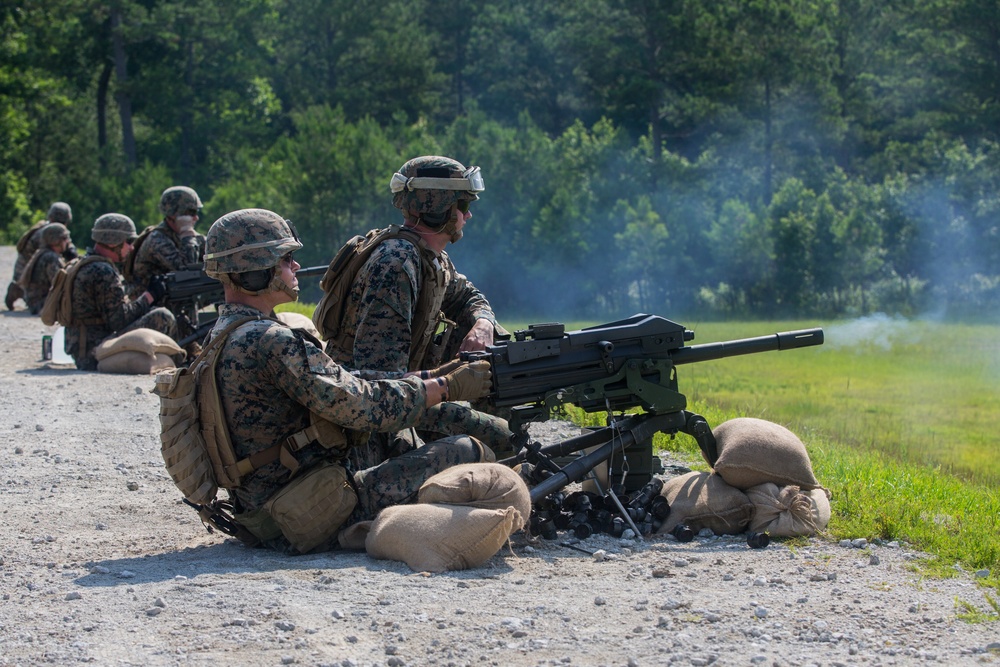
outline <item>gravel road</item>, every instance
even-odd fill
[[[685,545],[663,536],[641,541],[595,537],[564,547],[565,540],[530,542],[521,534],[481,569],[434,575],[412,572],[405,564],[342,552],[293,558],[248,548],[217,534],[208,534],[192,510],[182,505],[159,457],[157,398],[149,393],[152,378],[84,373],[40,362],[41,322],[23,312],[0,314],[0,444],[2,511],[0,526],[0,665],[93,663],[101,665],[629,665],[823,665],[996,664],[1000,658],[1000,623],[960,621],[961,603],[992,613],[973,572],[945,580],[921,579],[914,566],[922,556],[900,544],[837,543],[820,538],[751,551],[743,538],[702,536]],[[545,438],[573,435],[572,425],[554,422],[541,428]],[[10,276],[14,251],[0,248],[0,276]]]

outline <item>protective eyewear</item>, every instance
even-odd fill
[[[464,214],[468,214],[469,209],[471,200],[459,200],[457,203],[457,207],[459,211],[460,211]]]
[[[390,188],[393,193],[400,192],[404,190],[429,189],[464,191],[474,194],[484,191],[485,187],[480,167],[474,166],[467,169],[463,174],[461,179],[453,178],[421,177],[408,178],[398,172],[393,174],[390,184]]]

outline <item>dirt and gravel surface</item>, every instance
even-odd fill
[[[684,545],[664,536],[641,541],[596,537],[564,547],[564,541],[530,542],[521,534],[481,569],[433,575],[412,572],[405,564],[345,552],[296,557],[249,549],[219,534],[208,534],[166,476],[159,453],[157,404],[150,377],[87,374],[41,362],[42,323],[24,312],[0,314],[0,444],[2,511],[0,536],[0,665],[93,663],[111,665],[219,664],[224,665],[818,665],[995,664],[1000,658],[1000,624],[958,620],[959,602],[990,611],[972,572],[946,580],[923,580],[912,568],[919,555],[903,545],[840,544],[817,537],[795,548],[774,543],[762,550],[749,550],[743,538],[702,536]],[[540,429],[539,437],[565,437],[575,433],[572,426],[554,421]],[[10,276],[13,249],[1,248],[0,276]]]

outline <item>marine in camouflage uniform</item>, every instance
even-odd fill
[[[392,178],[393,204],[402,210],[405,227],[423,236],[419,244],[398,236],[381,242],[358,273],[348,297],[341,335],[327,342],[327,352],[339,362],[360,370],[377,370],[398,373],[430,369],[464,351],[477,351],[492,343],[496,332],[503,333],[486,298],[455,266],[443,247],[460,239],[469,214],[468,205],[484,188],[478,167],[467,169],[453,158],[425,156],[406,162]],[[454,403],[444,403],[426,414],[419,427],[427,434],[467,433],[476,436],[499,453],[508,453],[511,434],[504,419]],[[405,447],[405,442],[374,438],[359,464],[381,460]],[[442,327],[446,333],[435,340],[435,335]],[[362,457],[360,449],[354,456]]]
[[[100,257],[103,261],[91,261],[77,271],[72,287],[72,310],[74,325],[66,327],[64,350],[72,356],[79,370],[96,370],[98,363],[92,352],[104,339],[140,328],[150,328],[172,337],[176,336],[176,321],[172,313],[164,308],[151,308],[152,304],[161,294],[145,292],[133,301],[127,296],[123,277],[116,266],[131,252],[131,242],[136,239],[135,226],[131,219],[121,214],[111,213],[100,216],[96,221],[91,234],[96,246],[88,251],[87,257]]]
[[[150,279],[170,272],[193,268],[200,268],[205,250],[205,237],[195,231],[194,226],[199,218],[199,212],[203,205],[197,193],[191,188],[183,186],[173,186],[162,192],[158,210],[165,216],[161,223],[144,233],[144,238],[139,242],[133,258],[126,263],[125,275],[132,297],[149,288]],[[190,334],[197,325],[197,312],[193,304],[176,304],[172,310],[181,323],[179,336]]]
[[[24,289],[20,284],[20,279],[26,266],[37,251],[43,244],[41,234],[42,229],[50,223],[57,222],[68,226],[72,220],[72,212],[70,206],[64,202],[55,202],[50,207],[45,219],[38,222],[26,231],[19,240],[17,244],[18,254],[15,263],[12,281],[9,285],[5,300],[5,304],[9,310],[14,310],[16,299],[24,297]],[[78,256],[77,250],[71,242],[63,254],[65,261],[70,261]]]
[[[489,389],[488,364],[466,365],[441,380],[422,380],[414,376],[395,380],[366,381],[349,372],[324,353],[319,342],[302,331],[273,320],[273,305],[297,300],[296,264],[290,254],[302,246],[288,223],[275,213],[256,208],[229,213],[215,222],[207,235],[206,273],[224,283],[227,303],[221,305],[219,318],[209,337],[210,342],[231,324],[245,317],[255,318],[232,331],[220,351],[215,373],[228,431],[238,460],[262,452],[310,425],[313,414],[348,431],[347,445],[365,439],[370,431],[393,432],[413,425],[427,409],[450,391],[469,398],[484,395]],[[375,467],[353,471],[353,482],[359,501],[346,525],[373,518],[385,506],[413,501],[421,484],[433,474],[458,463],[492,460],[492,453],[472,438],[453,438],[427,446]],[[267,500],[292,479],[292,471],[276,460],[243,477],[239,487],[229,490],[238,518],[260,513]],[[294,454],[302,472],[324,461],[341,462],[346,452],[311,442]],[[282,537],[267,541],[268,546],[286,550],[289,545]]]
[[[24,288],[24,298],[32,315],[37,315],[43,307],[55,276],[66,263],[64,252],[71,243],[69,230],[62,223],[50,223],[40,229],[43,246],[37,250],[25,268],[19,283]]]

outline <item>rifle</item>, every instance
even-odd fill
[[[515,455],[498,463],[522,467],[522,472],[534,485],[530,492],[534,509],[532,521],[544,531],[547,517],[558,516],[563,499],[561,492],[568,485],[590,476],[603,496],[610,499],[638,535],[642,533],[618,495],[647,485],[654,474],[652,458],[652,437],[660,431],[673,437],[680,431],[693,437],[710,466],[718,459],[717,443],[705,418],[686,410],[686,397],[679,392],[676,366],[740,355],[818,345],[823,344],[823,329],[815,328],[737,340],[688,346],[695,333],[668,319],[640,313],[626,319],[566,333],[561,323],[534,324],[481,351],[461,355],[466,360],[486,359],[491,363],[492,387],[488,402],[495,407],[511,407],[510,427],[514,434]],[[531,440],[526,426],[531,422],[545,420],[569,403],[589,412],[607,412],[607,425],[558,443],[544,446]],[[603,488],[594,470],[607,465],[609,481],[614,471],[638,471],[618,491]],[[635,407],[642,411],[625,414]]]
[[[166,291],[161,304],[176,313],[181,313],[178,317],[179,323],[188,334],[179,340],[178,344],[183,347],[194,341],[199,341],[205,337],[215,323],[217,317],[210,314],[204,318],[199,313],[205,308],[214,307],[224,301],[224,289],[221,282],[208,276],[198,265],[182,270],[169,272],[164,275]],[[307,277],[325,274],[326,265],[298,269],[296,277]],[[188,313],[199,314],[196,323]]]

